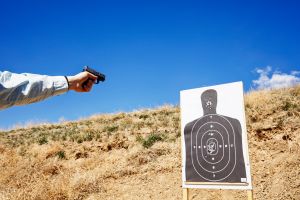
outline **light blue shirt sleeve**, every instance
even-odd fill
[[[16,105],[28,104],[46,99],[46,98],[64,93],[68,91],[68,82],[64,76],[50,76],[33,74],[27,73],[20,74],[12,73],[7,71],[1,72],[0,70],[0,110]]]

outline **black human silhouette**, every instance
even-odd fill
[[[185,169],[187,182],[218,182],[239,183],[246,182],[246,175],[242,144],[242,131],[240,122],[236,119],[220,115],[216,113],[217,103],[217,94],[216,90],[210,89],[202,93],[201,98],[204,115],[201,117],[187,124],[184,129],[184,133],[186,154],[186,167]]]

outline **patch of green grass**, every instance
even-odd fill
[[[93,134],[90,132],[89,132],[85,135],[84,136],[84,141],[91,141],[93,138]]]
[[[162,134],[152,134],[154,133],[151,134],[147,137],[145,139],[141,136],[138,136],[136,140],[142,144],[144,146],[142,147],[148,148],[152,146],[158,141],[163,141],[165,138],[166,137]]]
[[[41,127],[32,127],[31,130],[33,132],[37,132],[42,130]]]
[[[84,124],[88,126],[92,125],[94,123],[90,120],[86,120],[81,123]]]
[[[283,104],[282,109],[285,111],[289,111],[287,110],[293,109],[297,107],[298,106],[288,101],[285,101],[284,106]]]
[[[60,158],[58,159],[65,159],[66,158],[65,153],[64,151],[59,151],[55,154]]]
[[[149,116],[148,114],[141,114],[139,117],[139,119],[144,119],[144,120],[150,117]]]
[[[42,137],[38,139],[39,146],[40,145],[47,144],[48,142],[48,141],[46,136],[42,136]]]
[[[106,126],[104,129],[105,131],[110,133],[113,132],[117,131],[119,128],[119,126],[117,125],[113,125],[109,126]]]
[[[148,121],[149,122],[145,122],[145,126],[147,127],[151,127],[155,125],[154,122]]]
[[[112,122],[113,120],[114,122],[124,118],[126,117],[126,114],[125,113],[122,113],[118,114],[112,118]]]

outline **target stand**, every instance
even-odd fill
[[[242,189],[248,191],[248,199],[252,200],[253,196],[250,171],[250,165],[248,155],[248,151],[246,130],[242,84],[240,82],[236,83],[216,86],[212,88],[203,88],[181,91],[181,125],[182,129],[183,179],[183,200],[189,200],[189,188],[218,189]],[[229,111],[226,116],[217,113],[217,106],[218,100],[217,96],[221,94],[223,98],[228,96],[228,100],[220,99],[221,105],[218,110],[221,114],[224,108],[233,112],[232,116]],[[200,105],[203,111],[199,118],[199,113],[194,118],[192,114]],[[197,101],[201,95],[201,103],[193,105],[192,103]],[[226,92],[234,93],[228,95]]]

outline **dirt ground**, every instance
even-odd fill
[[[146,109],[129,113],[119,113],[108,115],[99,115],[75,122],[65,122],[61,124],[52,124],[36,126],[0,132],[0,199],[100,199],[115,200],[122,199],[127,200],[154,199],[177,200],[182,199],[181,176],[181,150],[179,126],[180,118],[179,108],[175,106],[165,106],[155,109]],[[300,87],[279,90],[252,92],[245,96],[245,101],[251,170],[254,192],[254,199],[295,200],[300,200]],[[190,195],[192,200],[218,200],[247,199],[247,191],[221,190],[210,190],[190,189]]]

